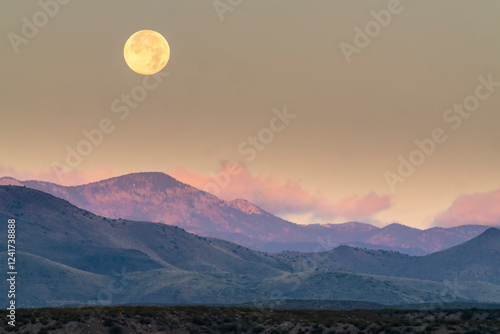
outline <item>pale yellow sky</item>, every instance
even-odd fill
[[[197,175],[206,176],[219,170],[222,161],[233,160],[246,164],[248,188],[241,179],[236,187],[221,190],[221,197],[247,197],[268,210],[299,222],[339,222],[354,219],[383,225],[395,221],[421,228],[432,225],[436,214],[447,210],[460,195],[494,191],[500,188],[500,87],[484,87],[479,91],[490,93],[456,130],[451,127],[457,123],[444,120],[446,110],[474,95],[482,77],[500,83],[500,1],[484,0],[400,1],[352,1],[244,0],[237,6],[219,15],[211,1],[67,1],[45,0],[46,12],[38,2],[6,1],[0,2],[1,27],[0,56],[0,113],[3,125],[0,134],[0,173],[22,177],[37,177],[57,182],[50,166],[56,161],[66,165],[67,146],[75,150],[84,137],[81,131],[96,128],[104,118],[111,120],[114,129],[63,177],[65,183],[86,179],[142,171],[163,171],[185,177],[186,183]],[[123,59],[123,45],[130,35],[141,29],[157,30],[170,42],[171,57],[157,85],[122,121],[112,107],[114,101],[142,86],[144,77],[129,70]],[[397,173],[400,154],[407,159],[417,147],[414,141],[430,138],[434,129],[442,128],[446,138],[407,179],[392,191],[384,175],[387,171]],[[250,147],[249,136],[257,136],[285,105],[288,113],[296,116],[251,158],[241,152]],[[348,62],[340,47],[342,42],[355,46],[356,26],[364,31],[366,24],[376,30],[367,46],[359,47]],[[310,204],[294,211],[294,203],[280,207],[275,200],[286,201],[279,191],[292,192],[302,193],[294,199]],[[395,10],[385,27],[378,24],[371,12],[386,13],[389,7]],[[275,188],[268,188],[266,198],[251,186],[274,183]],[[30,31],[25,22],[39,25],[36,32]],[[13,47],[13,34],[24,41]]]

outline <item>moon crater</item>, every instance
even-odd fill
[[[154,74],[162,70],[168,62],[170,55],[170,48],[168,43],[164,37],[156,31],[148,30],[142,30],[133,34],[126,42],[124,48],[124,57],[127,64],[131,69],[137,73],[144,75],[149,75]]]

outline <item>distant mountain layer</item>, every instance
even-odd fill
[[[79,207],[105,217],[158,222],[181,227],[190,232],[207,237],[214,237],[237,243],[255,250],[270,252],[277,252],[286,250],[311,252],[330,250],[341,244],[377,249],[393,250],[413,255],[424,255],[457,245],[474,237],[485,231],[488,227],[471,225],[445,229],[437,227],[425,230],[421,230],[398,224],[392,224],[383,228],[355,222],[341,224],[311,225],[299,225],[282,219],[267,212],[245,200],[224,201],[215,196],[178,181],[164,173],[136,173],[113,178],[86,185],[67,187],[41,181],[20,181],[9,178],[0,179],[0,184],[24,185],[30,188],[40,190],[66,200]]]
[[[180,228],[163,224],[100,217],[72,205],[66,201],[40,191],[18,186],[0,186],[0,221],[7,222],[9,218],[16,218],[16,262],[19,286],[16,297],[18,307],[108,304],[238,304],[277,299],[354,301],[390,305],[465,302],[500,303],[500,286],[498,282],[500,231],[491,229],[474,239],[451,249],[421,257],[415,257],[384,251],[373,252],[347,247],[341,247],[325,253],[303,254],[289,252],[272,255],[251,250],[233,243],[212,238],[204,238],[187,232]],[[6,268],[7,255],[5,251],[0,254],[0,265]],[[1,238],[0,248],[7,250],[7,238]],[[8,292],[7,281],[1,280],[0,289]],[[378,267],[388,267],[386,272],[375,272]],[[412,264],[419,267],[411,269]]]
[[[424,256],[414,256],[388,251],[363,249],[341,246],[327,252],[311,253],[283,252],[273,255],[279,260],[290,265],[298,272],[302,271],[305,267],[310,269],[343,271],[358,273],[396,277],[404,277],[437,281],[448,281],[451,289],[459,289],[455,281],[481,281],[500,285],[500,229],[490,228],[475,238],[464,243],[445,250]]]

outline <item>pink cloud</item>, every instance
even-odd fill
[[[333,203],[319,193],[314,194],[303,189],[299,182],[287,179],[281,179],[268,175],[253,175],[243,164],[238,164],[231,169],[231,163],[223,162],[219,170],[209,175],[205,175],[193,172],[181,167],[169,172],[172,177],[200,189],[210,192],[219,197],[228,200],[243,198],[274,214],[307,214],[311,213],[317,218],[325,220],[332,220],[336,218],[351,219],[369,218],[380,211],[391,208],[391,197],[387,195],[379,195],[373,192],[363,196],[352,196]],[[239,171],[230,176],[229,170]]]
[[[387,195],[380,196],[374,192],[371,192],[366,195],[362,196],[353,196],[343,199],[334,204],[333,211],[340,212],[342,216],[361,217],[369,217],[382,210],[387,209],[391,207],[391,197]]]
[[[468,224],[489,225],[500,225],[500,189],[489,192],[462,195],[456,199],[452,205],[445,211],[437,215],[432,225],[448,227]]]

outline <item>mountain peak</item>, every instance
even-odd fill
[[[264,211],[255,205],[243,199],[237,199],[229,202],[228,203],[229,206],[243,212],[247,214],[259,214],[259,215],[264,213]]]
[[[162,172],[137,172],[135,173],[131,173],[115,177],[100,181],[99,182],[111,180],[173,180],[177,181],[177,180],[170,176]]]
[[[0,179],[0,185],[10,185],[19,186],[23,186],[23,184],[19,181],[11,177],[3,177],[1,178]]]
[[[416,228],[404,225],[400,223],[391,223],[383,228],[383,230],[399,230],[403,231],[414,230],[421,230]]]
[[[500,229],[494,227],[490,227],[492,228],[489,228],[477,237],[475,238],[482,239],[495,239],[500,240]]]
[[[153,190],[163,190],[167,188],[172,188],[180,186],[186,186],[185,184],[166,174],[161,172],[140,172],[138,173],[132,173],[99,181],[88,184],[89,186],[100,185],[116,185],[122,188],[126,188],[128,189],[138,187],[147,187]]]
[[[438,254],[443,253],[458,252],[457,254],[475,254],[479,251],[482,252],[485,250],[493,250],[497,253],[500,249],[500,229],[494,228],[489,228],[479,235],[469,240],[456,246],[430,255]]]
[[[373,225],[368,224],[354,221],[349,221],[351,222],[347,222],[338,224],[328,224],[331,225],[335,225],[339,228],[337,229],[352,230],[369,230],[367,231],[374,230],[379,229],[379,228]]]

